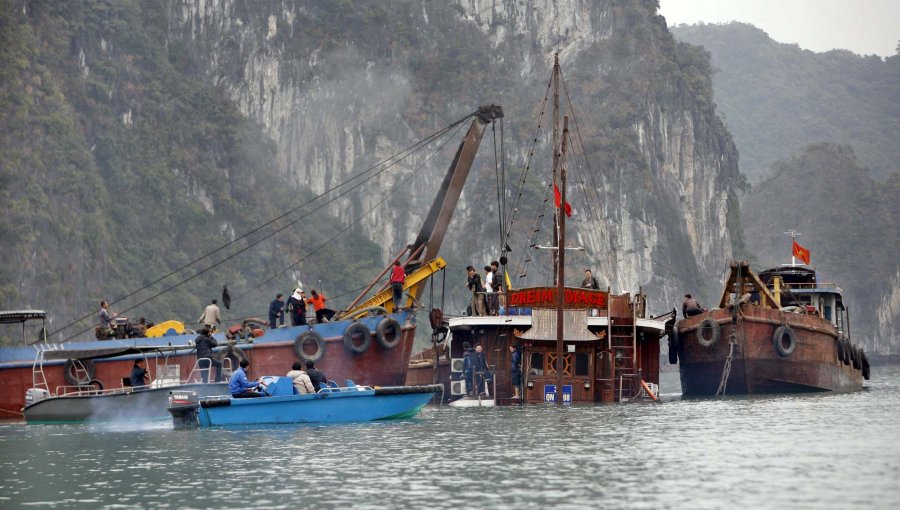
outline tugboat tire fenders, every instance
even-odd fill
[[[870,380],[870,366],[866,355],[863,349],[861,347],[860,352],[862,370],[862,374],[865,380]]]
[[[716,344],[720,336],[720,325],[713,319],[707,316],[698,326],[696,335],[699,344],[704,347],[709,348]]]
[[[381,346],[386,349],[392,349],[398,346],[402,338],[401,324],[392,317],[386,317],[379,322],[376,328],[376,339]]]
[[[69,359],[65,362],[64,369],[64,378],[67,383],[73,386],[78,386],[91,384],[91,382],[94,378],[95,368],[93,361],[87,359],[79,360],[86,372],[86,378],[78,380],[76,373],[76,360]]]
[[[796,347],[796,339],[795,334],[790,326],[786,325],[782,325],[776,329],[773,335],[773,344],[776,351],[780,356],[785,357],[790,356],[794,351]]]
[[[349,325],[345,331],[343,337],[344,346],[350,351],[357,354],[361,354],[367,351],[371,344],[371,333],[368,327],[363,322],[356,322]],[[357,344],[354,340],[355,337],[361,337],[361,342]]]
[[[311,361],[316,362],[324,356],[326,344],[324,338],[315,331],[310,330],[302,333],[295,339],[293,347],[296,355],[299,359],[306,361]],[[310,342],[314,343],[316,346],[316,351],[312,354],[308,354],[304,349],[304,345]]]

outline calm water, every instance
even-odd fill
[[[676,394],[664,395],[663,403],[561,408],[532,406],[521,408],[479,409],[428,408],[415,420],[374,424],[175,431],[162,427],[135,430],[106,426],[27,426],[17,423],[0,425],[0,508],[36,507],[41,508],[292,508],[314,507],[335,508],[422,507],[443,508],[691,508],[898,508],[900,493],[900,367],[875,367],[867,390],[852,394],[685,400]]]

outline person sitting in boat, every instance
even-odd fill
[[[485,316],[485,307],[484,296],[485,288],[482,282],[480,275],[478,275],[474,267],[470,265],[466,267],[467,273],[467,287],[472,293],[472,314],[479,316]]]
[[[284,326],[284,302],[282,293],[277,293],[275,299],[270,303],[269,312],[269,322],[270,328],[274,329],[278,327],[279,325]]]
[[[303,367],[300,362],[294,362],[292,366],[292,370],[287,373],[286,376],[292,379],[295,390],[298,394],[307,394],[316,393],[316,389],[313,385],[309,376],[303,369]]]
[[[137,359],[134,364],[130,376],[130,386],[135,389],[140,389],[146,385],[146,380],[148,377],[148,372],[145,366],[145,361],[142,359]]]
[[[287,310],[290,315],[292,326],[306,325],[306,298],[302,288],[298,287],[287,301]]]
[[[315,367],[315,363],[311,360],[306,360],[306,371],[313,387],[316,391],[321,388],[327,387],[327,380],[326,375]]]
[[[263,395],[256,391],[259,386],[259,381],[249,381],[247,377],[246,372],[251,363],[245,359],[240,362],[238,370],[234,372],[229,383],[229,390],[233,398],[247,398],[260,397]]]
[[[209,329],[204,327],[198,336],[195,340],[195,344],[197,353],[198,365],[200,369],[202,382],[207,384],[209,377],[210,365],[214,366],[216,371],[215,382],[222,382],[222,361],[218,360],[213,357],[213,348],[218,345],[216,340],[212,337]]]
[[[696,299],[691,296],[691,294],[685,294],[682,309],[683,317],[687,318],[688,317],[695,316],[700,314],[704,311]]]
[[[220,311],[216,299],[212,299],[211,304],[207,306],[199,318],[197,322],[204,325],[209,331],[215,331],[216,325],[221,324]]]
[[[326,307],[325,304],[327,299],[323,294],[319,294],[315,289],[311,289],[311,297],[307,298],[308,303],[312,304],[314,308],[317,322],[321,323],[331,321],[336,312]]]

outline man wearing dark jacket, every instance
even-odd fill
[[[201,373],[201,378],[203,383],[207,383],[209,378],[209,369],[211,363],[215,367],[216,371],[215,382],[222,382],[222,362],[213,358],[213,348],[217,346],[217,342],[210,334],[209,329],[203,328],[198,336],[195,340],[195,344],[197,352],[198,363]]]
[[[323,387],[327,387],[327,378],[323,372],[315,368],[315,364],[312,360],[307,360],[306,363],[307,370],[306,371],[316,391],[317,391]]]
[[[278,323],[280,320],[280,325],[284,326],[284,302],[282,293],[278,293],[275,299],[270,303],[269,314],[268,312],[270,328],[274,329],[278,327]]]

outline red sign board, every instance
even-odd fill
[[[510,291],[509,296],[509,307],[557,308],[558,287],[539,287]],[[608,292],[589,289],[573,288],[564,288],[564,308],[573,309],[583,308],[598,309],[607,309]]]

